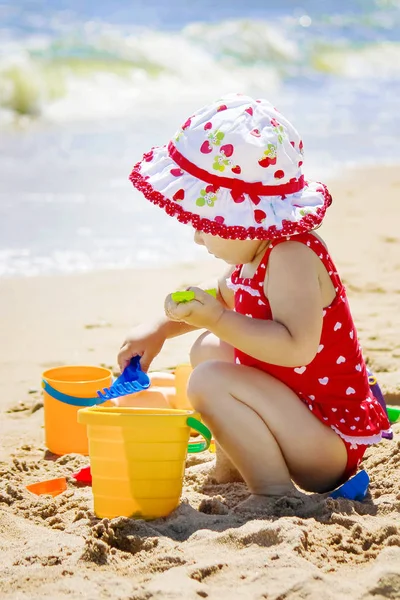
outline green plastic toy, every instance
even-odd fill
[[[189,290],[187,291],[178,291],[171,294],[172,300],[177,303],[188,302],[192,301],[195,297],[195,293],[193,291]],[[205,292],[211,295],[215,298],[216,298],[217,289],[213,288],[209,289],[205,290]]]
[[[394,423],[398,421],[400,417],[400,407],[391,406],[387,406],[387,410],[388,416],[390,423]]]

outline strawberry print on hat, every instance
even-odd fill
[[[200,196],[195,203],[199,206],[203,206],[207,205],[211,207],[213,207],[215,202],[217,199],[216,191],[214,187],[215,186],[210,185],[200,191]]]
[[[183,189],[179,189],[173,196],[173,200],[177,201],[181,201],[184,200],[185,196],[185,192]]]
[[[150,201],[181,222],[203,231],[229,239],[269,239],[301,234],[320,224],[331,201],[330,194],[323,184],[306,180],[299,165],[302,160],[302,142],[296,128],[266,100],[255,100],[246,95],[230,94],[198,110],[185,121],[177,133],[165,146],[154,148],[134,167],[130,177],[133,184]],[[210,184],[215,190],[213,200],[202,202],[202,191]]]
[[[263,156],[258,162],[263,168],[267,168],[272,165],[276,165],[277,157],[277,149],[275,145],[270,143],[269,143],[266,150],[264,151]]]
[[[222,141],[226,135],[218,130],[207,135],[207,140],[202,143],[200,150],[203,154],[210,154],[213,150],[213,146],[220,146]]]

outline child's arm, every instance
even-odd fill
[[[118,363],[122,372],[136,354],[141,356],[141,366],[143,370],[147,371],[151,363],[160,352],[166,340],[201,328],[201,326],[190,324],[177,320],[172,320],[166,317],[161,317],[151,323],[136,326],[127,336],[122,345],[118,355]],[[229,273],[225,273],[216,284],[215,280],[207,283],[205,287],[213,287],[217,289],[217,295],[218,305],[224,308],[229,308],[229,302],[233,303],[233,297],[230,296],[230,290],[227,288],[225,280],[232,273],[230,268]]]
[[[264,282],[265,295],[269,298],[273,320],[256,319],[228,310],[201,289],[195,288],[195,300],[184,304],[175,304],[169,296],[166,300],[166,313],[173,319],[208,329],[223,341],[253,357],[268,363],[289,367],[306,365],[312,361],[317,352],[322,328],[322,315],[323,305],[318,273],[318,257],[304,245],[296,242],[288,242],[279,245],[271,252],[266,282]]]
[[[292,241],[278,245],[271,253],[269,261],[268,276],[263,286],[270,303],[273,319],[268,321],[255,319],[230,311],[225,311],[212,330],[218,337],[247,354],[265,362],[288,367],[306,365],[311,362],[317,353],[322,327],[322,299],[317,268],[318,257],[303,244]]]

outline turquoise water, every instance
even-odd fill
[[[104,1],[94,2],[73,0],[38,2],[32,1],[0,2],[0,276],[16,276],[165,264],[185,259],[206,258],[201,249],[189,244],[192,231],[166,217],[131,190],[127,177],[134,162],[151,146],[165,142],[192,111],[211,99],[229,91],[239,91],[269,98],[293,121],[304,137],[307,174],[320,179],[350,164],[373,164],[399,161],[400,30],[400,2],[395,0],[323,1],[292,2],[283,0],[275,6],[264,0],[248,0],[244,3],[202,0],[192,4],[182,0]]]

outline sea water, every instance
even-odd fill
[[[96,269],[159,266],[208,258],[205,250],[191,243],[194,230],[175,221],[143,199],[127,180],[132,167],[151,146],[165,143],[193,111],[224,93],[236,91],[270,99],[295,125],[303,137],[305,148],[305,175],[319,179],[338,174],[348,165],[396,163],[400,160],[398,99],[400,95],[400,0],[317,1],[217,0],[141,0],[36,0],[23,0],[0,2],[0,277],[89,271]]]

